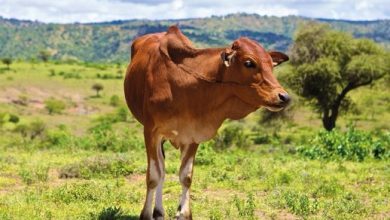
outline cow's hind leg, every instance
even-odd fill
[[[178,207],[178,211],[176,215],[176,218],[181,220],[184,219],[192,219],[192,215],[190,207],[190,188],[192,181],[193,168],[193,164],[195,159],[195,155],[198,147],[198,144],[189,144],[191,145],[181,146],[180,151],[181,149],[181,164],[179,176],[182,187],[182,193],[179,206]]]
[[[164,141],[165,140],[161,141],[161,145],[159,149],[158,150],[158,155],[161,167],[162,167],[162,175],[158,184],[156,192],[155,205],[153,212],[153,218],[156,220],[160,220],[164,219],[164,212],[162,196],[163,192],[163,187],[165,176],[165,155],[163,145],[164,145]]]
[[[157,186],[159,185],[162,180],[163,176],[163,162],[160,155],[159,151],[161,151],[161,136],[150,131],[145,128],[144,132],[147,155],[148,166],[146,176],[146,182],[147,188],[146,197],[143,209],[140,216],[140,219],[145,220],[149,220],[153,218],[153,198],[156,191]]]

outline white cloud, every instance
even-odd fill
[[[209,2],[211,0],[64,0],[60,1],[48,0],[0,0],[0,16],[8,18],[13,18],[65,23],[70,22],[96,22],[114,20],[121,20],[138,18],[155,19],[170,19],[200,17],[205,17],[213,15],[222,15],[239,12],[256,13],[262,15],[274,15],[278,16],[297,15],[320,18],[331,18],[357,20],[390,19],[390,7],[387,0],[361,0],[357,1],[351,0],[281,0],[277,1],[263,0],[230,0]]]

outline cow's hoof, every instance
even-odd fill
[[[176,218],[176,220],[192,220],[192,215],[191,213],[184,215],[186,214],[181,213],[177,213]]]
[[[164,210],[158,209],[155,208],[153,211],[153,219],[156,220],[164,220]]]
[[[142,220],[153,220],[152,216],[148,215],[143,212],[141,212],[140,217],[139,219]]]

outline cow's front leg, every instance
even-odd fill
[[[180,146],[181,154],[181,165],[179,175],[180,180],[182,187],[182,193],[179,206],[178,207],[178,211],[175,218],[182,220],[183,219],[192,219],[192,215],[190,207],[190,189],[192,181],[193,168],[193,164],[195,159],[195,155],[199,144],[189,144],[191,145]]]
[[[153,219],[153,198],[156,191],[157,186],[163,181],[164,171],[164,163],[160,155],[161,145],[161,136],[145,129],[144,132],[147,155],[148,166],[146,176],[146,182],[147,188],[146,197],[143,209],[140,216],[140,219],[145,220],[149,220]],[[162,203],[161,206],[162,209]],[[163,218],[163,216],[160,217]]]

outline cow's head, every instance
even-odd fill
[[[286,107],[290,100],[290,98],[288,94],[279,83],[273,74],[273,67],[274,67],[288,60],[288,56],[280,52],[273,51],[268,52],[259,44],[257,42],[247,38],[240,38],[234,42],[233,45],[225,50],[221,55],[222,61],[226,67],[223,77],[223,82],[233,82],[240,85],[236,90],[236,95],[243,101],[257,108],[263,106],[272,111],[278,111]]]

